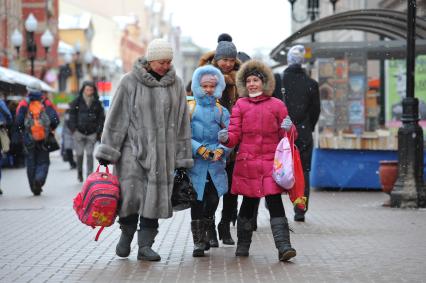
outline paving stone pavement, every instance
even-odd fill
[[[3,196],[0,196],[0,282],[244,282],[426,282],[426,210],[396,209],[381,207],[388,196],[380,192],[368,191],[313,191],[306,223],[296,223],[292,221],[293,213],[287,196],[283,196],[290,224],[295,231],[291,235],[292,244],[297,250],[297,257],[286,264],[278,261],[269,224],[269,215],[262,202],[259,210],[258,231],[254,233],[249,258],[238,258],[234,256],[235,246],[222,246],[211,249],[204,258],[193,258],[189,210],[176,213],[172,218],[160,221],[160,232],[153,247],[163,257],[160,262],[149,263],[136,260],[137,250],[136,238],[132,244],[132,253],[126,260],[115,256],[115,247],[120,234],[117,224],[104,230],[98,242],[94,241],[95,231],[79,222],[72,208],[72,199],[80,189],[75,173],[56,155],[51,158],[52,162],[47,183],[40,198],[32,196],[27,184],[25,169],[4,169],[2,179]],[[236,240],[236,228],[232,227],[231,232]]]

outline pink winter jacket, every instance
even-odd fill
[[[233,175],[231,192],[234,194],[259,198],[269,195],[279,194],[285,192],[275,182],[272,177],[274,155],[277,145],[285,133],[280,127],[283,120],[288,114],[287,108],[281,100],[263,94],[254,98],[246,97],[240,98],[233,107],[228,131],[229,139],[225,146],[232,147],[239,145]],[[297,132],[293,124],[291,130],[297,139]]]

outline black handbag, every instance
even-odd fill
[[[177,169],[175,172],[173,190],[171,199],[172,205],[174,211],[179,211],[184,210],[191,207],[191,204],[197,200],[197,194],[187,173],[185,169]]]
[[[53,132],[50,132],[45,142],[45,146],[48,152],[52,152],[60,149],[60,147],[55,137]]]

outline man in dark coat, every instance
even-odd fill
[[[82,86],[78,97],[70,103],[68,126],[73,134],[77,159],[77,164],[78,178],[81,183],[83,180],[83,165],[84,151],[86,151],[87,164],[86,171],[87,176],[93,172],[93,158],[94,146],[97,140],[100,140],[103,128],[105,118],[104,109],[98,96],[97,89],[94,83],[87,81]]]
[[[283,74],[282,86],[283,90],[284,100],[288,109],[291,119],[296,126],[298,133],[298,137],[295,142],[300,152],[301,159],[304,172],[305,182],[305,189],[306,205],[304,210],[296,206],[294,220],[303,222],[305,218],[304,215],[308,209],[308,205],[310,189],[309,176],[313,146],[313,140],[312,133],[319,118],[320,112],[320,103],[318,83],[309,77],[301,65],[304,59],[305,50],[302,45],[295,45],[289,51],[287,57],[288,65]]]

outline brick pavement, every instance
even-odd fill
[[[293,223],[291,205],[284,195],[285,204],[291,225],[296,232],[291,234],[292,242],[298,253],[297,257],[289,263],[278,262],[269,225],[268,213],[261,203],[258,230],[254,234],[249,258],[238,258],[234,257],[235,247],[225,246],[210,250],[205,258],[193,258],[189,211],[177,212],[173,218],[161,221],[159,234],[154,246],[163,259],[159,262],[149,263],[136,260],[137,248],[135,238],[132,252],[128,259],[118,258],[115,254],[115,245],[119,237],[118,225],[108,228],[102,233],[99,242],[94,242],[95,231],[79,223],[72,209],[72,199],[81,187],[76,180],[76,172],[71,170],[58,157],[54,157],[46,186],[41,197],[33,197],[28,187],[24,169],[4,170],[2,184],[4,195],[0,197],[0,282],[426,282],[426,210],[406,210],[385,208],[380,205],[388,197],[381,192],[363,191],[347,192],[313,191],[310,211],[306,223]],[[237,229],[231,228],[234,238]]]

